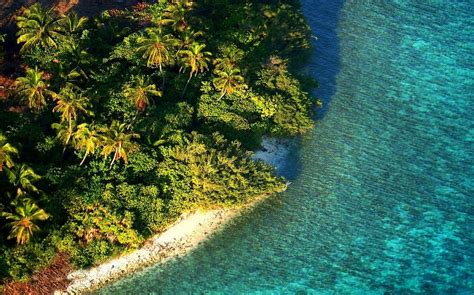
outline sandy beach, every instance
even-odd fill
[[[206,211],[198,211],[184,215],[178,220],[166,231],[147,241],[143,247],[135,251],[113,259],[98,266],[88,269],[74,271],[67,276],[71,281],[66,291],[67,294],[78,294],[96,289],[125,275],[138,270],[155,263],[164,261],[169,258],[184,254],[198,245],[227,222],[238,214],[242,210],[236,209],[217,209]]]
[[[238,208],[216,209],[204,211],[200,210],[183,215],[165,231],[148,240],[142,248],[112,259],[95,267],[71,272],[68,276],[70,282],[65,292],[58,291],[54,294],[79,294],[97,289],[126,275],[156,263],[161,263],[171,258],[186,254],[223,227],[226,223],[242,213],[246,209],[251,208],[265,197],[265,195],[252,203]],[[284,161],[288,154],[288,146],[280,140],[268,138],[262,142],[262,150],[256,152],[253,158],[257,160],[261,160],[273,166],[278,170],[282,168]]]

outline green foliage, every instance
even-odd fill
[[[232,130],[240,131],[244,130],[251,131],[252,125],[260,118],[258,109],[250,97],[254,94],[249,91],[234,91],[224,97],[221,92],[219,92],[211,86],[208,82],[204,82],[201,88],[202,94],[198,103],[198,115],[211,124],[219,123],[216,129],[222,128],[223,125]]]
[[[102,261],[109,257],[120,253],[121,248],[117,246],[111,244],[106,241],[102,240],[94,240],[94,241],[79,249],[76,255],[73,256],[71,260],[78,267],[87,267],[93,265],[94,263]]]
[[[132,217],[128,211],[123,215],[112,212],[105,207],[97,205],[84,206],[86,207],[78,206],[70,209],[70,214],[72,218],[70,222],[71,231],[75,233],[77,237],[81,242],[88,243],[94,240],[108,240],[108,241],[129,247],[135,247],[139,245],[140,239],[132,229]]]
[[[144,53],[137,49],[143,41],[142,40],[143,36],[138,33],[134,33],[125,37],[122,42],[115,46],[110,56],[110,60],[120,59],[123,61],[127,61],[136,65],[146,65],[146,61],[142,57]]]
[[[180,102],[175,104],[173,103],[161,104],[160,108],[156,110],[155,116],[143,120],[139,125],[147,137],[149,143],[154,143],[155,146],[166,144],[172,144],[180,141],[181,135],[184,131],[191,128],[193,118],[194,108],[188,103],[184,102]]]
[[[297,56],[304,56],[309,46],[309,29],[294,0],[276,1],[241,1],[203,0],[199,2],[160,0],[153,4],[143,4],[143,9],[105,11],[101,15],[88,19],[72,13],[60,16],[36,3],[29,7],[18,19],[18,42],[22,44],[21,53],[27,71],[17,79],[15,100],[0,101],[0,205],[2,226],[11,223],[0,231],[0,277],[22,279],[47,263],[55,251],[69,253],[77,267],[92,265],[120,252],[139,247],[145,238],[160,230],[184,212],[198,208],[241,205],[260,196],[281,191],[285,186],[283,179],[275,175],[273,168],[251,159],[250,149],[257,148],[263,134],[287,136],[300,134],[312,127],[311,113],[315,100],[308,94],[312,84],[294,73]],[[15,113],[8,110],[19,102],[29,107],[30,111]],[[20,245],[15,245],[8,237],[17,239]]]
[[[23,280],[28,279],[32,272],[46,266],[51,261],[54,256],[55,249],[43,243],[32,243],[18,247],[0,247],[0,275],[3,277],[10,277],[19,280]]]
[[[240,204],[256,197],[277,191],[282,190],[284,186],[282,179],[273,177],[272,169],[260,162],[256,163],[250,159],[250,153],[246,152],[241,149],[240,143],[236,141],[228,142],[223,136],[216,133],[211,136],[207,136],[192,132],[185,140],[184,144],[171,147],[162,147],[161,151],[165,160],[161,163],[158,170],[159,176],[163,181],[162,189],[165,198],[170,200],[169,211],[174,214],[200,206],[206,207],[221,204],[227,205]]]
[[[159,229],[166,220],[166,214],[165,201],[161,198],[159,188],[154,185],[135,185],[124,182],[115,187],[109,187],[107,191],[103,194],[108,194],[107,199],[119,199],[122,207],[133,212],[137,219],[134,224],[135,228],[139,229],[145,234],[149,234],[154,232]]]
[[[270,57],[267,64],[258,74],[258,79],[256,83],[259,91],[264,98],[266,102],[271,102],[273,110],[270,119],[274,123],[270,131],[281,136],[287,134],[292,135],[301,134],[309,129],[313,126],[313,122],[310,116],[312,104],[308,94],[302,90],[301,86],[299,81],[289,73],[286,65],[286,61],[276,57]]]

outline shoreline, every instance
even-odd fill
[[[54,294],[79,294],[96,290],[135,272],[158,263],[163,263],[170,259],[184,255],[195,248],[214,234],[223,229],[225,225],[246,211],[251,209],[273,194],[260,196],[248,203],[235,207],[204,210],[200,209],[192,212],[185,213],[166,230],[148,239],[141,248],[109,260],[94,267],[72,271],[67,277],[70,282],[65,290],[57,290]],[[283,167],[284,161],[288,154],[288,147],[283,139],[265,138],[262,143],[263,149],[256,152],[253,157],[254,160],[260,160],[274,167],[279,172]]]
[[[125,276],[157,263],[163,263],[169,259],[183,255],[193,249],[219,230],[228,222],[242,212],[241,208],[227,209],[199,210],[189,213],[183,215],[165,231],[151,238],[145,242],[144,246],[134,251],[112,259],[89,269],[82,269],[71,272],[68,276],[70,282],[65,292],[55,292],[59,294],[79,294],[96,290]]]

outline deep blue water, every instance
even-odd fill
[[[314,56],[306,70],[320,80],[322,86],[314,93],[325,102],[325,108],[318,114],[319,122],[312,133],[294,142],[291,158],[283,174],[290,176],[293,182],[288,191],[269,200],[239,219],[189,255],[131,276],[101,291],[102,294],[248,293],[381,294],[474,294],[474,74],[474,1],[418,0],[380,1],[304,0],[303,7],[316,36]]]

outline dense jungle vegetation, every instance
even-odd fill
[[[113,255],[139,247],[146,238],[159,231],[184,212],[198,208],[243,204],[259,196],[280,191],[285,187],[284,179],[275,175],[273,168],[251,159],[251,151],[258,148],[263,136],[291,136],[301,134],[312,127],[311,111],[317,101],[308,94],[315,82],[298,74],[296,70],[310,47],[310,30],[299,10],[298,1],[215,0],[171,1],[160,0],[152,4],[140,4],[128,10],[108,10],[93,18],[80,17],[73,12],[61,16],[37,3],[25,9],[16,21],[18,50],[22,65],[9,98],[0,101],[0,273],[1,279],[26,279],[35,271],[47,265],[57,253],[67,253],[76,267],[86,267]]]

